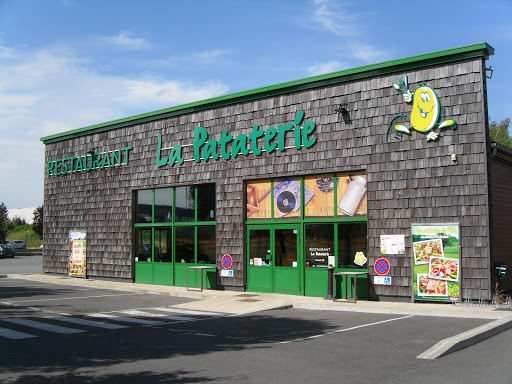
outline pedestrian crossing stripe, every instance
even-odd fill
[[[0,319],[0,323],[5,322],[34,329],[55,333],[64,334],[74,334],[88,332],[85,330],[66,327],[45,322],[45,320],[56,322],[60,322],[95,328],[99,328],[112,330],[128,328],[132,325],[153,326],[171,324],[162,320],[169,320],[173,322],[181,322],[199,320],[207,318],[223,317],[228,315],[223,313],[164,307],[153,307],[147,308],[115,311],[104,313],[89,314],[87,319],[82,317],[76,317],[65,313],[53,315],[45,316],[35,320],[20,318],[8,318]],[[0,327],[0,338],[19,340],[39,337],[37,335],[23,332],[6,328]],[[197,317],[181,316],[183,315],[191,315]],[[98,321],[102,319],[107,321]],[[146,319],[151,318],[155,320]]]
[[[67,322],[75,324],[101,328],[108,329],[117,329],[130,328],[124,325],[107,323],[90,320],[68,316],[64,316],[60,317],[51,317],[49,318],[58,321]]]
[[[2,337],[12,339],[24,339],[37,337],[37,336],[21,332],[8,329],[4,328],[0,328],[0,337]]]
[[[50,332],[64,334],[73,334],[85,332],[85,331],[78,329],[64,327],[46,323],[41,322],[27,319],[17,318],[12,318],[8,319],[3,319],[3,321],[32,328],[38,329]]]

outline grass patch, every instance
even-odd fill
[[[24,240],[28,248],[38,248],[41,246],[42,242],[38,237],[32,230],[32,225],[22,225],[20,226],[16,226],[11,230],[8,231],[7,236],[7,241],[18,240]]]

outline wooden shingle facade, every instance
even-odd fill
[[[43,271],[47,273],[67,274],[69,259],[69,231],[87,230],[87,276],[97,278],[134,280],[133,219],[134,192],[142,189],[214,183],[216,187],[216,252],[219,271],[222,255],[228,254],[233,257],[234,278],[217,276],[217,288],[246,289],[245,187],[248,180],[357,171],[366,173],[367,185],[368,290],[370,298],[409,300],[412,292],[411,225],[415,223],[460,223],[461,255],[461,297],[475,299],[491,297],[491,249],[489,183],[490,164],[487,116],[485,61],[494,50],[484,43],[334,73],[189,104],[42,138],[45,144],[44,229]],[[311,148],[292,148],[258,156],[251,153],[233,158],[194,162],[193,146],[182,147],[185,163],[156,167],[156,156],[159,134],[163,145],[162,153],[169,157],[170,147],[191,144],[194,140],[194,129],[199,126],[205,129],[210,137],[218,139],[224,130],[234,137],[250,133],[254,125],[267,129],[292,122],[298,111],[305,111],[305,120],[314,121],[316,142]],[[409,87],[414,90],[424,83],[435,89],[447,116],[457,121],[457,129],[441,129],[438,140],[426,141],[426,135],[415,131],[398,139],[387,133],[389,123],[396,114],[410,114],[411,108],[393,86],[404,75],[408,76]],[[93,152],[100,153],[113,149],[130,148],[128,164],[85,172],[48,175],[47,164],[51,161]],[[375,259],[380,257],[380,236],[384,234],[404,234],[406,242],[406,254],[389,257],[392,285],[373,285]],[[340,104],[347,104],[347,113],[338,112]],[[293,147],[293,138],[290,134],[285,145]]]

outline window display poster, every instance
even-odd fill
[[[264,180],[262,181],[254,181],[247,185],[247,219],[271,219],[271,189],[272,185],[270,180]]]
[[[451,223],[447,224],[412,224],[413,292],[414,300],[445,301],[460,301],[460,295],[460,232],[458,223]]]
[[[381,254],[386,255],[401,254],[405,254],[405,235],[380,235],[381,247]]]
[[[306,217],[335,217],[335,211],[338,217],[351,216],[363,216],[367,215],[366,178],[365,173],[360,171],[344,174],[329,174],[304,177],[304,183],[301,188],[301,178],[284,178],[286,179],[252,181],[246,185],[246,198],[247,204],[246,216],[247,220],[272,219],[272,208],[274,213],[273,219],[285,219],[301,217],[304,208]]]
[[[78,231],[69,232],[70,249],[69,270],[69,276],[72,276],[86,278],[86,232]]]

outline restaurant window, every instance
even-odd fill
[[[348,223],[338,224],[338,268],[362,268],[355,262],[357,252],[362,252],[366,257],[367,253],[367,224],[364,222],[359,222],[355,223]]]
[[[134,195],[135,249],[134,253],[137,261],[189,263],[215,264],[216,258],[215,202],[216,204],[215,184],[204,184],[135,191]]]
[[[135,222],[140,223],[152,223],[152,214],[153,194],[153,190],[143,190],[137,192],[136,198],[135,211]]]
[[[274,219],[282,219],[297,218],[301,216],[301,182],[300,178],[288,178],[277,180],[274,184]],[[307,192],[306,200],[306,204],[312,196]]]
[[[272,185],[271,180],[263,180],[261,181],[253,181],[247,184],[246,189],[246,202],[247,210],[246,214],[248,220],[263,219],[270,219],[272,210],[271,203],[271,191]]]
[[[175,187],[176,199],[176,222],[193,222],[195,219],[195,188],[192,186],[185,186],[181,187]]]
[[[135,232],[135,261],[141,261],[152,262],[152,229],[137,229]]]
[[[346,219],[367,217],[366,176],[363,171],[350,172],[314,175],[309,176],[249,181],[246,185],[246,218],[248,223],[257,220],[282,221],[300,219],[310,221],[321,219],[336,219],[341,218]]]
[[[201,226],[197,228],[197,263],[206,264],[216,264],[216,253],[215,240],[216,238],[215,227],[211,226]]]
[[[215,202],[216,198],[215,191],[215,184],[207,184],[203,185],[197,185],[197,221],[215,221]]]
[[[154,228],[154,262],[172,262],[172,228]]]
[[[334,259],[335,255],[334,240],[334,224],[306,224],[305,228],[306,236],[306,267],[317,268],[327,268],[330,264],[334,266],[335,262]]]
[[[176,254],[175,261],[177,263],[195,263],[195,228],[192,226],[187,226],[185,227],[176,227],[175,230],[176,247],[175,250]]]
[[[312,176],[305,177],[305,190],[306,196],[312,196],[306,203],[305,214],[307,218],[311,218],[334,217],[335,208],[335,178],[333,174],[328,175]]]
[[[154,199],[154,223],[167,223],[172,222],[173,193],[173,188],[163,188],[161,189],[156,189]]]

